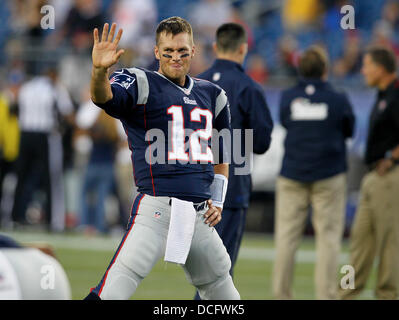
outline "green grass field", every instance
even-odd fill
[[[79,234],[48,234],[36,232],[3,232],[21,243],[36,242],[40,241],[48,243],[54,247],[58,259],[64,268],[69,279],[71,287],[73,299],[81,299],[86,296],[90,288],[96,286],[103,275],[120,241],[119,237],[106,236],[87,238]],[[243,299],[263,300],[272,299],[271,284],[274,252],[273,247],[273,241],[270,235],[254,234],[245,234],[238,261],[235,270],[235,283]],[[186,280],[184,272],[181,267],[171,263],[167,263],[161,260],[154,268],[147,278],[145,278],[131,299],[166,300],[192,300],[195,290]],[[297,254],[297,260],[294,279],[294,299],[315,299],[313,275],[315,256],[313,238],[305,238],[302,243]],[[374,268],[366,289],[359,298],[364,299],[373,299],[373,288],[375,281],[376,268]],[[340,261],[340,266],[349,263],[348,256],[348,244],[344,240]]]

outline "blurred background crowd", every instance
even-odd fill
[[[2,22],[0,33],[0,213],[1,228],[15,227],[15,202],[23,200],[13,198],[18,185],[18,158],[25,154],[20,150],[20,140],[23,130],[18,123],[18,116],[22,103],[32,103],[42,95],[43,87],[37,87],[37,94],[21,96],[25,85],[39,77],[50,79],[53,91],[48,94],[63,98],[57,99],[57,124],[47,131],[48,135],[58,134],[62,139],[62,151],[48,151],[62,156],[62,169],[60,183],[63,196],[57,200],[58,208],[46,209],[45,202],[51,192],[46,193],[45,182],[32,180],[24,190],[32,190],[32,199],[27,199],[26,218],[21,224],[40,225],[46,222],[46,210],[61,211],[61,223],[54,223],[50,229],[57,231],[78,227],[88,234],[106,233],[125,225],[134,193],[130,155],[125,136],[118,123],[104,116],[91,105],[89,94],[91,67],[92,30],[108,22],[114,22],[125,31],[119,46],[126,50],[119,65],[154,68],[155,63],[153,53],[155,28],[161,19],[177,15],[188,19],[193,27],[197,54],[192,66],[191,75],[195,76],[209,67],[214,59],[212,45],[217,27],[223,23],[232,21],[244,24],[249,36],[249,53],[244,66],[247,73],[264,87],[269,107],[276,123],[279,93],[297,79],[297,59],[301,51],[313,43],[324,46],[329,53],[330,65],[329,80],[347,91],[358,117],[355,138],[350,142],[349,200],[347,209],[349,225],[354,212],[362,169],[361,162],[366,134],[368,113],[373,100],[373,93],[364,86],[360,71],[362,53],[369,44],[383,44],[392,48],[399,56],[399,2],[388,0],[266,0],[176,0],[172,2],[165,0],[0,0],[0,18]],[[248,228],[257,231],[272,231],[274,181],[281,165],[283,130],[277,125],[274,131],[272,147],[266,155],[255,159],[253,218],[248,217]],[[343,30],[340,26],[342,5],[351,4],[355,10],[355,30]],[[55,29],[43,29],[40,24],[43,17],[41,9],[46,4],[55,8]],[[56,173],[49,162],[50,175]],[[36,170],[31,168],[27,173],[31,174]],[[257,200],[262,193],[261,204]]]

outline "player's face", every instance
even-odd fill
[[[381,76],[381,68],[383,68],[374,62],[369,54],[366,54],[363,58],[363,63],[361,71],[363,75],[368,86],[374,87],[378,86]]]
[[[158,45],[154,48],[155,55],[159,62],[159,72],[171,80],[181,85],[184,85],[185,77],[189,71],[192,59],[194,55],[194,47],[192,41],[192,39],[188,33],[183,32],[176,35],[163,33],[160,34]]]

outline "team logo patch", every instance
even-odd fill
[[[328,116],[328,105],[325,103],[312,103],[309,99],[303,98],[297,98],[292,101],[291,106],[291,120],[296,121],[300,120],[304,121],[317,120],[325,120]]]
[[[154,217],[156,218],[160,218],[161,217],[161,213],[157,211],[157,212],[154,213]]]
[[[110,79],[110,84],[117,84],[126,89],[127,89],[134,83],[135,79],[136,78],[123,74],[119,75],[116,75]]]
[[[184,103],[188,104],[197,105],[197,104],[196,100],[192,100],[187,97],[183,97]]]

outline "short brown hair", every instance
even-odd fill
[[[225,23],[218,28],[216,32],[216,40],[217,48],[223,52],[235,52],[239,47],[243,43],[247,43],[247,37],[245,29],[240,24],[234,23]]]
[[[312,46],[306,50],[301,56],[299,60],[298,67],[298,71],[301,76],[305,78],[321,78],[328,69],[328,59],[326,51],[322,47],[318,46]]]
[[[397,66],[396,57],[392,50],[386,47],[380,46],[374,46],[367,49],[365,54],[369,54],[374,63],[375,63],[383,67],[387,72],[391,73],[395,73],[396,71]]]
[[[165,32],[166,34],[170,34],[170,32],[173,36],[183,32],[188,33],[192,40],[193,36],[192,27],[188,21],[180,17],[175,16],[162,20],[158,25],[156,31],[156,44],[160,43],[159,42],[159,38],[161,33]]]

